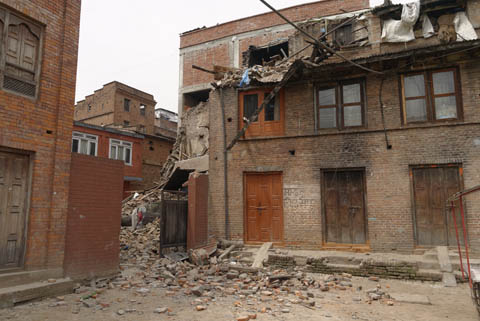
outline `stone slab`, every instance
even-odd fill
[[[74,282],[69,278],[64,279],[58,279],[53,283],[43,282],[39,282],[4,288],[0,288],[0,308],[10,307],[18,303],[46,297],[62,295],[73,292]]]
[[[443,273],[442,282],[443,283],[445,287],[456,287],[457,285],[456,279],[454,274],[452,273]]]
[[[262,268],[263,266],[263,262],[268,256],[268,251],[272,246],[273,245],[272,242],[268,242],[263,244],[257,253],[257,254],[252,265],[252,267],[257,268]]]
[[[42,281],[42,280],[62,278],[64,274],[62,267],[58,269],[54,269],[36,270],[26,271],[22,270],[9,272],[5,272],[1,271],[0,276],[0,288],[4,288]]]
[[[400,303],[418,304],[427,305],[431,305],[431,303],[428,297],[424,295],[415,294],[401,293],[390,293],[391,298]]]
[[[436,247],[438,260],[439,261],[440,269],[442,272],[446,272],[450,273],[453,272],[452,266],[449,255],[448,248],[449,247],[443,246],[438,246]]]

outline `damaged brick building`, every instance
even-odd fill
[[[156,102],[152,95],[114,80],[83,99],[75,107],[75,120],[83,123],[131,131],[144,136],[142,144],[142,172],[140,179],[130,180],[126,186],[126,191],[142,190],[154,186],[156,177],[158,177],[163,165],[169,154],[175,140],[177,123],[176,114],[160,109],[155,109]]]
[[[305,33],[296,30],[273,12],[181,34],[181,57],[179,111],[204,100],[209,113],[209,233],[219,238],[230,238],[251,244],[267,242],[293,247],[411,252],[438,245],[455,246],[456,242],[451,213],[446,201],[453,193],[480,184],[480,119],[476,110],[480,96],[479,65],[480,43],[478,37],[480,1],[419,1],[406,5],[385,5],[370,9],[368,1],[361,0],[344,2],[326,0],[285,9],[279,12],[302,28]],[[470,243],[475,252],[480,252],[479,229],[480,199],[471,196],[464,204]],[[230,70],[215,82],[211,74],[192,69],[193,64],[209,70]],[[279,89],[273,101],[262,106],[272,91]],[[248,130],[235,142],[237,134],[248,123]],[[263,108],[257,119],[253,115],[259,107]],[[454,209],[458,217],[459,207],[457,202]]]

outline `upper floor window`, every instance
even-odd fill
[[[364,80],[357,80],[348,82],[340,83],[330,86],[318,89],[318,110],[319,120],[318,124],[320,129],[337,128],[360,127],[365,125],[365,107]]]
[[[401,76],[403,103],[403,118],[405,123],[435,121],[457,119],[461,119],[461,104],[460,87],[456,67],[448,69],[405,74]]]
[[[110,139],[110,151],[109,158],[113,159],[122,160],[128,165],[132,165],[132,152],[133,144],[130,142],[120,140]]]
[[[130,110],[130,100],[126,98],[124,100],[124,111],[129,112]]]
[[[268,105],[267,104],[257,118],[250,125],[246,133],[246,137],[261,136],[274,136],[283,135],[284,131],[284,92],[282,89]],[[245,119],[249,119],[254,113],[257,108],[260,107],[264,100],[269,94],[271,90],[269,89],[259,89],[250,91],[242,92],[239,95],[239,102],[240,128],[243,127]]]
[[[145,104],[140,104],[139,111],[140,109],[140,114],[143,116],[145,116],[146,106]]]
[[[41,27],[15,14],[4,8],[0,8],[0,85],[2,89],[33,98],[37,96],[40,71],[40,53],[42,34],[43,31]]]
[[[130,126],[130,122],[125,120],[124,119],[123,126],[126,127]]]
[[[97,136],[84,133],[77,132],[73,132],[72,137],[72,152],[88,155],[97,156],[98,137]]]

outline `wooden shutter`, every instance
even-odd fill
[[[9,15],[8,29],[6,43],[6,53],[5,51],[6,60],[4,84],[4,88],[29,96],[35,96],[36,90],[36,73],[40,41],[40,29],[37,27],[25,22],[14,15]]]

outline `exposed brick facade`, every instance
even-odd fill
[[[229,67],[240,67],[242,63],[242,53],[246,51],[250,45],[257,46],[263,46],[283,38],[286,39],[296,31],[274,13],[269,12],[264,14],[249,17],[221,24],[213,27],[201,29],[185,33],[180,36],[180,77],[181,81],[178,111],[181,116],[185,108],[183,94],[211,88],[209,84],[213,81],[213,75],[192,68],[193,64],[212,70],[214,65]],[[369,7],[369,0],[340,1],[334,0],[324,0],[288,8],[280,10],[286,17],[295,22],[299,22],[318,17],[338,14],[347,11],[354,11]]]
[[[155,183],[159,180],[161,171],[164,163],[167,159],[173,146],[174,140],[170,138],[151,135],[146,135],[142,143],[142,182],[131,182],[130,186],[131,190],[140,190],[147,189],[155,185]]]
[[[315,134],[314,125],[313,85],[293,85],[286,88],[286,136],[279,138],[252,139],[239,142],[229,154],[229,198],[232,238],[243,239],[244,225],[243,172],[283,171],[285,242],[290,245],[312,246],[318,248],[322,246],[323,238],[321,199],[321,169],[362,168],[366,169],[366,185],[368,225],[368,237],[373,250],[411,250],[415,247],[412,214],[411,179],[408,167],[413,165],[460,164],[463,168],[463,184],[466,189],[478,184],[480,176],[480,153],[479,140],[480,119],[476,110],[476,101],[480,88],[479,76],[480,64],[463,62],[460,66],[464,101],[463,107],[465,122],[402,126],[400,115],[400,101],[398,95],[398,76],[391,76],[385,81],[384,88],[385,115],[389,139],[393,147],[390,151],[386,149],[378,100],[379,78],[374,76],[367,76],[368,128],[363,130],[327,130]],[[210,233],[224,236],[223,157],[223,138],[221,122],[210,122]],[[468,218],[470,241],[473,247],[480,249],[478,224],[480,205],[479,198],[473,195],[468,199],[466,210]],[[234,89],[229,89],[226,94],[227,117],[237,118],[237,95]],[[213,92],[210,99],[210,119],[221,119],[218,92]],[[228,141],[231,141],[239,128],[236,122],[227,123]],[[290,200],[288,195],[293,192],[296,196]],[[289,150],[296,150],[295,156],[290,155]]]
[[[143,126],[147,134],[154,134],[154,125],[155,119],[154,110],[156,103],[152,95],[146,93],[118,82],[114,81],[103,86],[103,88],[95,91],[94,94],[88,96],[83,100],[78,102],[75,108],[75,120],[96,125],[103,125],[107,126],[112,125],[119,126],[123,126],[126,120],[131,127],[136,127],[141,131],[139,126]],[[124,99],[130,99],[129,111],[125,111],[124,106]],[[144,116],[140,110],[140,104],[146,105]]]
[[[123,184],[123,162],[102,157],[96,157],[77,154],[72,154],[70,182],[70,191],[66,234],[65,272],[67,276],[74,278],[88,278],[114,274],[118,272],[119,256],[119,238],[121,219],[121,207]]]
[[[42,58],[39,93],[36,100],[9,93],[0,90],[0,147],[30,152],[32,162],[30,204],[26,237],[25,268],[29,270],[51,268],[63,268],[64,255],[70,164],[71,155],[70,151],[72,130],[80,13],[80,0],[53,1],[49,0],[26,1],[2,0],[1,3],[44,25],[43,32],[43,47],[40,52]]]
[[[74,126],[73,131],[81,133],[86,133],[98,136],[97,157],[110,158],[110,139],[120,140],[132,143],[132,165],[124,164],[123,172],[123,176],[125,180],[124,187],[124,197],[128,197],[132,188],[132,184],[143,185],[143,179],[144,175],[142,166],[143,160],[143,152],[145,141],[143,135],[126,132],[122,132],[119,130],[108,128],[103,128],[99,126],[83,124],[78,122],[76,122]],[[140,182],[131,182],[136,180],[140,180]]]
[[[120,129],[124,127],[129,130],[145,135],[145,138],[142,143],[142,151],[141,155],[142,159],[141,174],[137,177],[143,177],[141,182],[136,181],[126,182],[124,187],[125,191],[129,191],[142,190],[152,186],[158,179],[163,164],[167,158],[173,145],[176,135],[176,122],[172,122],[161,118],[157,119],[155,115],[155,107],[156,103],[153,96],[149,94],[115,81],[114,81],[103,86],[103,88],[95,91],[94,94],[88,96],[83,100],[78,102],[75,108],[75,120],[81,121],[90,124],[116,128]],[[125,111],[124,104],[125,98],[130,100],[130,104],[129,111]],[[145,116],[140,111],[140,104],[146,105]],[[128,125],[124,124],[127,120]]]
[[[463,189],[480,184],[480,119],[477,108],[480,91],[480,64],[469,54],[450,55],[454,50],[417,55],[415,61],[391,56],[389,62],[368,64],[372,68],[385,71],[384,77],[364,72],[347,64],[324,66],[316,73],[304,74],[304,77],[287,85],[285,89],[285,134],[280,137],[267,137],[240,140],[228,154],[228,198],[231,238],[244,241],[245,225],[245,193],[244,174],[250,172],[281,172],[283,181],[283,201],[284,245],[294,247],[310,247],[319,249],[326,246],[322,189],[324,170],[360,169],[365,172],[365,193],[367,236],[366,246],[375,251],[390,251],[411,252],[419,245],[416,236],[412,168],[418,166],[456,165],[460,167],[460,178]],[[456,120],[406,124],[402,119],[401,74],[406,72],[432,70],[448,67],[458,68],[459,74],[462,117]],[[314,95],[317,89],[329,83],[362,77],[365,81],[365,126],[361,128],[333,129],[319,129],[317,124],[318,114]],[[211,91],[207,106],[210,116],[209,234],[225,238],[225,228],[222,109],[220,105],[220,90]],[[370,46],[345,52],[347,56],[371,58],[375,54],[398,53],[407,50],[439,45],[438,38],[418,39],[407,44],[380,44],[380,19],[369,15],[369,32]],[[472,194],[465,202],[470,245],[476,252],[480,252],[480,197]],[[233,119],[226,122],[227,143],[231,142],[239,129],[238,89],[224,88],[226,114],[224,119]],[[382,96],[385,126],[382,121],[382,109],[379,96],[382,78],[384,78]],[[338,63],[339,58],[329,58],[326,63]],[[391,149],[387,149],[384,126],[386,131]],[[433,54],[443,58],[431,59]]]

